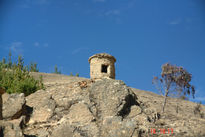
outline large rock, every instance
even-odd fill
[[[78,137],[76,136],[90,137],[113,136],[117,133],[117,135],[122,136],[126,135],[129,136],[135,131],[136,122],[129,118],[130,119],[123,120],[132,112],[137,112],[138,114],[141,112],[137,98],[135,94],[122,81],[110,79],[102,79],[94,82],[89,80],[78,83],[73,83],[73,86],[68,86],[66,89],[65,86],[59,86],[53,89],[46,91],[41,90],[27,97],[27,105],[33,108],[33,113],[31,117],[29,122],[29,126],[25,131],[26,134],[29,135],[45,136],[50,134],[54,136],[62,137],[69,134]],[[45,135],[41,133],[45,129]],[[87,86],[82,86],[82,82]],[[68,131],[64,133],[62,133],[63,131]],[[50,111],[46,111],[49,109],[50,107]],[[40,124],[43,122],[45,124]]]
[[[43,90],[40,90],[28,96],[26,100],[27,100],[27,104],[28,106],[33,108],[33,114],[31,116],[29,123],[30,124],[41,122],[45,122],[49,120],[48,119],[52,117],[54,112],[55,106],[55,101],[54,101],[49,93]]]
[[[131,136],[134,131],[136,127],[136,122],[131,119],[129,119],[123,120],[130,114],[132,106],[133,107],[137,107],[138,109],[139,103],[137,102],[137,98],[136,96],[123,82],[119,80],[107,79],[103,79],[97,81],[91,85],[91,87],[89,91],[91,104],[90,109],[93,114],[96,118],[100,130],[99,131],[99,136],[108,137],[117,136],[122,137]]]
[[[22,116],[20,119],[18,119],[7,121],[1,120],[0,123],[0,137],[24,137],[23,133],[21,129],[21,126],[23,118]]]
[[[91,121],[95,119],[90,111],[89,112],[88,106],[83,103],[79,103],[72,105],[72,106],[69,111],[69,114],[66,116],[70,119],[69,120],[70,123],[83,124],[83,125],[90,124]]]
[[[90,89],[89,92],[90,99],[92,106],[89,107],[91,107],[91,111],[93,111],[97,118],[101,120],[103,120],[104,117],[109,116],[119,116],[123,118],[127,116],[130,112],[131,111],[131,107],[134,106],[139,105],[138,101],[137,103],[137,98],[135,94],[124,84],[124,82],[118,80],[108,79],[101,79],[103,80],[99,80],[92,84]]]
[[[25,104],[26,103],[25,98],[23,93],[19,94],[15,93],[16,94],[10,94],[4,93],[2,96],[3,103],[2,110],[3,119],[14,119],[19,118],[22,114]]]
[[[76,128],[78,129],[77,132],[86,136],[91,136],[93,137],[98,136],[99,132],[99,130],[96,123],[94,122],[95,118],[89,110],[88,105],[85,104],[81,102],[78,103],[73,105],[72,106],[70,109],[69,114],[65,116],[65,117],[70,124],[71,125]]]
[[[127,119],[122,121],[120,117],[114,116],[106,116],[103,121],[101,131],[102,129],[101,136],[104,137],[115,137],[113,136],[120,137],[130,137],[132,136],[134,131],[137,126],[137,122],[133,120]]]

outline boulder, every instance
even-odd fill
[[[16,94],[10,94],[4,93],[2,96],[3,104],[2,109],[2,113],[3,119],[15,119],[19,118],[22,114],[25,104],[26,103],[25,98],[23,93],[19,94],[15,93]]]
[[[0,136],[3,137],[24,137],[23,133],[21,129],[21,125],[23,121],[24,117],[21,117],[21,118],[13,120],[7,121],[1,120],[0,123]]]
[[[120,116],[121,118],[125,118],[130,113],[131,109],[132,106],[136,106],[140,104],[137,102],[137,98],[135,94],[127,87],[123,81],[110,79],[101,79],[103,80],[99,80],[92,84],[89,91],[89,95],[91,104],[93,104],[91,107],[91,111],[95,112],[96,117],[99,119],[103,120],[104,117],[109,116]]]
[[[49,120],[48,119],[52,117],[54,112],[55,106],[55,101],[54,101],[49,93],[43,90],[40,90],[28,96],[26,100],[27,100],[27,103],[26,103],[28,106],[33,108],[33,112],[30,118],[29,124],[41,122],[45,122]]]
[[[101,129],[102,130],[101,135],[103,137],[115,137],[113,136],[120,137],[130,137],[132,136],[134,132],[136,127],[137,127],[137,122],[133,120],[127,119],[129,120],[124,120],[122,121],[120,117],[114,116],[106,116],[103,121]]]

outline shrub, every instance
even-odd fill
[[[38,68],[37,67],[37,63],[35,63],[31,62],[29,67],[29,71],[32,72],[39,72]]]
[[[42,81],[43,80],[35,80],[29,73],[28,69],[24,66],[23,59],[21,56],[19,56],[17,66],[16,64],[11,62],[11,58],[9,61],[10,65],[6,64],[6,62],[4,59],[1,63],[0,61],[0,87],[4,88],[5,89],[7,93],[24,93],[25,95],[26,96],[40,89],[43,89],[44,87]],[[11,56],[9,53],[9,57]]]
[[[79,73],[73,74],[71,71],[69,75],[70,76],[74,76],[79,77]]]
[[[197,115],[198,115],[202,118],[204,118],[204,113],[200,110],[202,109],[201,106],[201,102],[197,103],[197,104],[194,108],[194,114]]]
[[[76,73],[76,77],[79,77],[79,73]]]
[[[61,71],[59,71],[57,66],[55,64],[54,73],[57,74],[61,74]]]
[[[73,76],[73,74],[74,73],[70,72],[70,76]]]

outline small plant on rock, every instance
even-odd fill
[[[59,71],[57,65],[55,65],[54,72],[56,74],[61,74],[61,71]]]
[[[202,119],[204,116],[204,114],[201,109],[202,109],[201,106],[201,102],[197,103],[197,104],[194,108],[194,114],[197,115],[199,115]]]
[[[76,77],[79,77],[79,73],[76,73]]]

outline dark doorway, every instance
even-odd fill
[[[102,65],[101,70],[102,73],[107,73],[107,71],[108,65]]]

